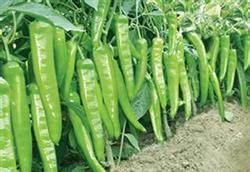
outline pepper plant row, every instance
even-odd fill
[[[47,171],[59,171],[64,170],[65,165],[62,157],[75,155],[81,157],[76,160],[93,171],[102,172],[106,168],[114,166],[114,159],[119,163],[122,156],[125,136],[137,148],[139,132],[153,131],[156,140],[160,143],[172,136],[171,125],[177,117],[183,114],[186,120],[190,119],[196,112],[196,107],[201,108],[211,104],[217,107],[222,121],[229,120],[225,112],[223,101],[233,96],[239,97],[242,106],[245,110],[248,105],[248,96],[250,59],[249,2],[243,0],[239,3],[241,11],[235,11],[229,2],[181,1],[176,2],[152,1],[138,1],[129,3],[124,1],[99,0],[95,10],[89,10],[85,3],[75,2],[62,2],[63,6],[76,9],[65,14],[66,19],[55,12],[52,7],[59,11],[63,10],[59,2],[46,1],[46,6],[41,4],[28,2],[10,6],[3,15],[3,21],[9,20],[11,12],[14,28],[2,28],[1,39],[0,115],[0,171],[15,171],[19,170],[24,172],[35,171],[34,159],[39,158],[40,170]],[[54,21],[53,15],[57,15],[62,20],[70,21],[80,28],[66,32],[64,24]],[[114,156],[115,148],[120,145],[118,156]],[[40,9],[43,13],[50,12],[50,17],[39,13]],[[38,11],[28,9],[37,7]],[[72,151],[64,151],[65,147]],[[23,13],[17,15],[15,11]],[[212,24],[208,28],[205,24]],[[82,157],[86,163],[82,163]],[[136,100],[139,105],[135,105]]]

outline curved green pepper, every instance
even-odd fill
[[[247,91],[247,87],[246,78],[242,65],[239,63],[237,63],[237,73],[239,84],[240,94],[241,104],[244,109],[247,109],[248,104]]]
[[[67,70],[68,59],[67,48],[66,43],[65,34],[64,30],[58,27],[55,27],[54,30],[53,40],[54,46],[54,54],[55,66],[57,80],[58,86],[60,89],[63,82],[64,77]]]
[[[38,88],[40,93],[46,114],[47,122],[49,130],[51,140],[57,145],[61,137],[62,123],[62,119],[60,101],[57,82],[54,62],[53,47],[53,27],[47,23],[34,21],[29,25],[30,35],[30,42],[31,48],[33,69]]]
[[[142,86],[145,80],[145,78],[147,70],[147,51],[148,47],[146,39],[142,38],[137,41],[137,47],[136,47],[140,55],[138,58],[138,64],[136,65],[135,78],[135,96],[138,93]]]
[[[187,35],[188,38],[192,43],[196,49],[199,57],[199,63],[200,81],[200,90],[201,94],[200,103],[202,105],[204,105],[206,102],[208,94],[209,82],[209,77],[208,64],[206,55],[206,51],[203,43],[200,37],[199,37],[197,33],[193,32],[189,32]]]
[[[209,48],[207,55],[208,59],[210,60],[210,64],[213,70],[215,71],[215,68],[218,55],[219,51],[220,44],[220,40],[218,36],[214,36],[212,39],[212,42]]]
[[[188,79],[187,73],[184,60],[184,43],[182,35],[181,34],[178,38],[178,48],[177,52],[179,57],[178,58],[179,78],[179,82],[182,93],[183,98],[185,106],[185,114],[186,120],[189,119],[192,113],[192,104],[191,99],[192,99],[189,82]]]
[[[10,88],[8,83],[1,77],[0,78],[0,112],[1,110],[0,116],[0,120],[1,124],[0,129],[0,140],[1,138],[0,145],[0,167],[1,171],[9,171],[16,172],[16,163],[15,156],[13,139],[12,132],[10,106],[11,102],[10,97]]]
[[[155,85],[154,85],[153,81],[150,80],[149,82],[151,93],[151,105],[149,109],[149,112],[152,125],[154,133],[154,134],[156,138],[159,142],[163,142],[164,140],[162,129],[161,109],[160,102],[158,98],[158,97]]]
[[[178,58],[178,54],[177,52],[169,56],[167,53],[164,55],[164,59],[166,70],[167,79],[168,87],[168,93],[170,105],[170,115],[173,120],[177,112],[179,104],[179,71]]]
[[[235,49],[231,49],[229,53],[228,66],[227,70],[226,87],[226,93],[224,94],[228,95],[231,95],[233,87],[235,76],[237,65],[237,53]]]
[[[163,66],[162,62],[163,58],[162,52],[163,54],[163,40],[160,38],[154,38],[152,42],[153,42],[151,54],[150,59],[151,66],[152,70],[153,80],[154,81],[159,98],[162,109],[165,109],[167,104],[167,87],[165,81],[163,69]]]
[[[126,86],[127,90],[130,100],[134,97],[134,74],[132,61],[130,49],[129,40],[128,18],[125,16],[119,15],[121,16],[116,16],[115,20],[116,22],[115,23],[116,35],[117,43],[119,58],[120,63]]]
[[[221,82],[224,78],[225,77],[228,63],[228,59],[230,47],[230,37],[227,35],[223,35],[222,37],[221,35],[220,42],[220,69],[219,78]]]
[[[95,153],[92,144],[91,139],[86,128],[85,127],[82,123],[81,119],[80,118],[73,110],[69,109],[69,117],[71,121],[73,128],[76,140],[78,145],[80,149],[83,153],[89,165],[94,172],[105,172],[104,168],[103,168],[97,160],[95,156]],[[76,103],[80,104],[80,100],[79,95],[75,92],[70,92],[69,97],[69,102]]]
[[[117,87],[115,78],[115,74],[112,63],[112,53],[109,47],[107,46],[100,46],[93,50],[93,53],[94,61],[99,78],[101,85],[102,94],[104,99],[104,103],[106,106],[109,114],[112,121],[112,124],[114,128],[115,136],[117,139],[120,135],[121,131],[119,119],[118,108],[118,98]]]
[[[76,42],[75,42],[72,40],[67,42],[68,57],[68,61],[65,76],[63,80],[63,86],[62,84],[63,90],[63,95],[64,99],[67,99],[69,94],[72,80],[74,72],[76,56],[77,50],[77,46]]]
[[[46,114],[43,106],[38,88],[36,84],[33,83],[29,85],[29,90],[31,101],[31,110],[33,127],[34,133],[38,147],[43,164],[44,171],[47,172],[57,172],[57,162],[55,148],[53,143],[50,138],[46,119]]]
[[[107,15],[111,1],[112,0],[99,0],[98,7],[96,11],[95,10],[93,19],[92,23],[91,30],[92,39],[94,47],[96,46],[94,45],[98,45],[99,41],[100,41],[103,30],[103,28]]]
[[[209,77],[214,90],[217,97],[218,98],[219,112],[220,115],[222,120],[224,120],[225,113],[224,112],[224,107],[222,95],[220,88],[219,80],[218,79],[216,74],[213,70],[211,66],[210,65],[208,66],[209,72]]]
[[[11,109],[11,115],[12,125],[14,136],[15,145],[17,150],[17,155],[19,162],[21,171],[31,171],[32,159],[32,141],[31,126],[29,116],[29,107],[28,107],[26,91],[24,73],[22,69],[19,65],[19,64],[13,61],[5,64],[2,68],[2,72],[3,76],[9,84],[10,85]]]
[[[128,95],[126,90],[124,81],[122,75],[122,74],[116,61],[114,60],[113,59],[113,64],[116,75],[117,88],[119,88],[118,91],[118,99],[122,109],[129,122],[136,128],[144,132],[146,132],[146,130],[143,126],[137,119],[137,117],[133,109],[133,108],[130,103]]]
[[[79,59],[77,62],[77,67],[76,65],[77,71],[79,84],[80,88],[80,92],[81,98],[88,121],[89,121],[91,133],[92,135],[92,139],[94,143],[95,152],[98,159],[98,160],[102,161],[105,160],[104,147],[104,133],[101,119],[100,108],[96,91],[96,73],[93,62],[89,59]]]

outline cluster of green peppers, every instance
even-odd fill
[[[111,140],[118,139],[121,135],[121,125],[119,107],[130,124],[139,131],[146,132],[146,128],[140,123],[131,103],[145,83],[149,84],[151,101],[149,113],[155,138],[160,142],[164,141],[163,128],[167,137],[171,137],[171,131],[168,123],[175,118],[180,105],[184,104],[184,114],[187,121],[193,113],[192,102],[198,102],[202,106],[206,104],[208,97],[215,103],[215,94],[218,100],[219,114],[223,120],[225,115],[223,101],[223,97],[232,95],[236,76],[238,80],[242,107],[247,108],[247,86],[245,72],[250,66],[250,35],[244,35],[242,39],[244,48],[243,59],[239,62],[236,47],[230,46],[230,35],[214,36],[207,51],[201,37],[194,31],[183,34],[178,31],[177,18],[176,14],[172,12],[166,15],[168,24],[168,39],[164,40],[158,36],[152,39],[152,47],[149,49],[147,39],[140,38],[134,43],[129,38],[129,21],[127,17],[122,15],[115,16],[115,35],[118,54],[116,58],[110,45],[101,41],[102,32],[110,4],[110,0],[104,0],[99,3],[98,9],[94,14],[94,20],[91,30],[93,48],[91,58],[85,58],[82,54],[82,49],[74,39],[66,41],[65,33],[63,29],[55,27],[42,21],[33,21],[29,26],[31,54],[29,61],[29,80],[25,79],[23,68],[16,62],[8,58],[6,63],[1,68],[2,76],[0,80],[0,137],[4,141],[0,143],[0,170],[17,171],[17,161],[22,172],[31,172],[32,160],[32,127],[43,165],[44,171],[58,171],[55,147],[59,144],[62,131],[62,107],[61,102],[67,102],[67,116],[70,120],[74,137],[79,149],[93,171],[101,172],[106,170],[101,164],[105,161],[105,145],[106,139]],[[190,45],[197,52],[196,56],[185,48],[185,43]],[[76,106],[81,109],[84,114],[79,115],[69,104]],[[72,87],[72,81],[75,76],[77,80],[77,89]],[[225,84],[225,94],[221,88],[221,84]],[[28,85],[28,94],[26,94],[26,85]],[[29,94],[30,104],[26,99]],[[79,58],[76,54],[81,54]]]

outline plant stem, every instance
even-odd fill
[[[6,61],[11,61],[10,54],[8,46],[8,42],[7,38],[2,36],[2,40],[4,45],[6,56]]]
[[[127,121],[126,119],[123,125],[123,128],[122,133],[120,146],[119,153],[118,162],[117,160],[117,164],[118,166],[121,160],[122,153],[124,141],[124,136],[127,122]]]

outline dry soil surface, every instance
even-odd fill
[[[146,147],[138,154],[131,157],[126,161],[123,161],[120,166],[113,170],[113,172],[250,172],[250,108],[244,111],[235,103],[225,103],[226,111],[232,112],[234,115],[234,119],[230,122],[221,122],[217,111],[213,109],[195,116],[190,120],[184,123],[182,123],[178,126],[174,137],[162,145],[154,144]]]

